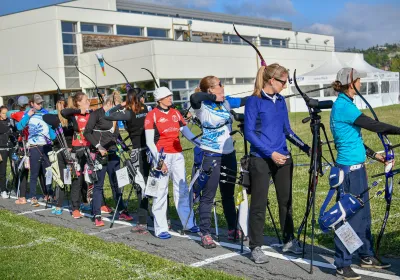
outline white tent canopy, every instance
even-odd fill
[[[367,63],[363,58],[363,54],[355,54],[351,60],[345,61],[339,59],[336,53],[332,52],[332,56],[319,67],[311,71],[301,75],[297,75],[297,81],[303,92],[329,86],[332,82],[336,80],[336,75],[339,70],[345,67],[350,67],[355,69],[359,72],[366,73],[367,77],[362,79],[360,92],[373,107],[385,106],[399,103],[399,73],[395,72],[385,71],[374,67]],[[335,100],[337,94],[331,89],[325,89],[309,93],[309,96],[315,98],[322,100]],[[305,104],[301,97],[296,98],[291,98],[290,103],[290,112],[305,112],[307,109]],[[360,98],[355,99],[356,105],[361,109],[367,108]],[[298,93],[293,84],[290,88],[290,93]]]

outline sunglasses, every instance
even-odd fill
[[[223,86],[223,85],[221,81],[216,85],[220,85],[218,86],[222,88]],[[213,87],[215,87],[214,85]]]
[[[277,78],[274,78],[274,79],[282,84],[282,87],[286,85],[285,84],[287,83],[287,80],[284,81]]]

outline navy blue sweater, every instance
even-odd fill
[[[245,118],[244,127],[245,139],[251,144],[250,151],[252,155],[264,158],[271,158],[272,153],[275,152],[285,155],[290,154],[287,148],[286,139],[308,154],[310,147],[304,143],[292,130],[290,126],[287,109],[284,97],[277,93],[275,104],[262,90],[261,97],[253,96],[249,97],[246,103],[245,110]]]

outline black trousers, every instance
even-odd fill
[[[85,194],[87,190],[86,183],[84,179],[84,172],[85,164],[87,163],[87,159],[85,155],[84,151],[82,147],[73,147],[72,152],[75,153],[77,162],[80,166],[80,173],[79,177],[78,175],[72,179],[71,191],[72,211],[77,210],[79,210],[80,206],[82,200],[85,201],[87,196],[83,194]]]
[[[59,152],[57,155],[57,157],[60,173],[60,177],[63,182],[64,180],[64,169],[66,168],[67,162],[67,161],[63,152]],[[65,184],[63,188],[61,188],[55,183],[56,188],[57,200],[57,207],[60,207],[60,209],[63,205],[64,198],[66,185]]]
[[[292,188],[293,166],[293,162],[291,158],[287,159],[284,165],[278,166],[274,163],[272,159],[266,159],[251,156],[249,166],[251,190],[251,201],[249,215],[249,229],[250,249],[263,245],[264,239],[263,233],[264,229],[269,186],[271,175],[275,185],[279,209],[279,213],[280,225],[283,232],[283,242],[286,243],[294,238],[294,229],[292,213]]]
[[[221,172],[221,166],[225,166],[230,170],[224,170],[222,171],[232,176],[236,176],[237,164],[235,151],[229,154],[224,154],[217,156],[209,156],[206,152],[203,157],[202,168],[207,171],[215,160],[217,164],[214,168],[206,185],[202,192],[200,199],[199,211],[200,219],[200,229],[203,235],[210,234],[211,226],[211,211],[218,186],[220,186],[221,199],[225,217],[226,218],[229,230],[235,229],[236,215],[236,211],[234,201],[235,180],[229,177],[221,178],[220,174]],[[223,179],[230,182],[222,183],[219,179]]]
[[[7,191],[6,186],[6,179],[7,163],[9,159],[9,151],[7,150],[0,150],[0,154],[2,159],[0,163],[0,192]]]

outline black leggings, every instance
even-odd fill
[[[9,151],[4,149],[5,150],[0,150],[0,153],[2,160],[0,163],[0,192],[7,191],[6,184],[6,178],[7,164],[9,157]]]
[[[279,213],[280,225],[283,232],[283,242],[286,243],[294,238],[294,229],[292,213],[292,188],[293,166],[293,162],[291,158],[287,159],[284,165],[278,166],[269,158],[267,159],[251,156],[249,166],[251,190],[251,201],[249,215],[249,228],[250,248],[252,249],[263,245],[264,239],[263,234],[264,228],[270,178],[272,176],[275,186],[279,209]]]

